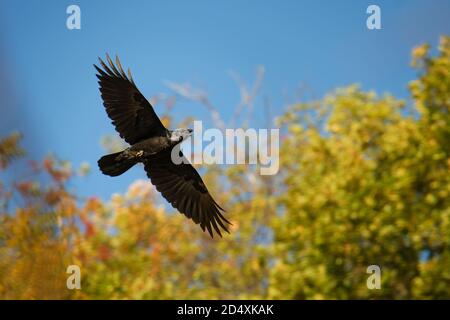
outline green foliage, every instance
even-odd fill
[[[287,191],[280,200],[286,210],[281,219],[274,219],[276,264],[271,273],[270,297],[275,298],[446,298],[450,297],[450,206],[449,110],[450,96],[450,44],[447,38],[442,38],[439,58],[426,58],[426,46],[415,50],[415,64],[423,67],[420,78],[411,84],[411,90],[419,116],[408,116],[403,103],[389,96],[378,97],[373,93],[365,93],[356,87],[340,90],[317,103],[292,107],[284,121],[292,133],[283,144],[282,166],[287,172],[285,181]],[[382,290],[368,290],[366,286],[366,267],[374,264],[380,266],[382,271]],[[308,121],[313,114],[315,121]]]

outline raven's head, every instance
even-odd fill
[[[181,129],[176,129],[172,131],[171,132],[170,140],[173,142],[181,142],[191,136],[193,131],[192,129],[188,129],[180,128]]]

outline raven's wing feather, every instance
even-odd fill
[[[119,134],[128,144],[133,144],[143,139],[155,136],[162,136],[166,134],[167,130],[161,122],[150,103],[145,98],[136,87],[129,70],[127,75],[123,70],[118,57],[116,57],[116,65],[111,61],[110,57],[106,55],[109,66],[99,58],[102,69],[95,65],[94,66],[98,72],[97,76],[99,81],[101,95],[107,113]]]
[[[231,224],[223,215],[221,211],[225,211],[215,201],[210,194],[197,171],[186,159],[180,152],[183,159],[181,164],[174,164],[171,158],[171,150],[160,153],[156,157],[148,158],[144,163],[144,167],[146,172],[152,183],[156,188],[171,205],[187,217],[193,220],[196,224],[200,224],[203,231],[208,230],[209,234],[213,237],[213,229],[221,236],[221,229],[229,233],[227,225]]]

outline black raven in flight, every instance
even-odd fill
[[[153,185],[173,207],[198,224],[213,237],[213,228],[221,236],[221,228],[228,232],[227,224],[231,224],[222,214],[223,209],[219,206],[209,193],[198,172],[184,157],[179,150],[183,161],[179,164],[174,164],[171,158],[172,149],[192,134],[192,129],[183,129],[169,130],[164,127],[151,105],[140,92],[137,88],[128,69],[128,76],[124,71],[117,56],[115,66],[107,54],[107,59],[109,66],[99,58],[102,69],[95,65],[99,82],[101,95],[107,113],[120,136],[131,146],[120,152],[103,156],[98,161],[99,168],[105,174],[111,176],[118,176],[125,172],[137,163],[143,163],[145,170]]]

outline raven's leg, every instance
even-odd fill
[[[133,150],[130,148],[126,149],[117,157],[117,160],[134,160],[138,161],[141,160],[142,156],[144,155],[144,151],[142,150]]]

